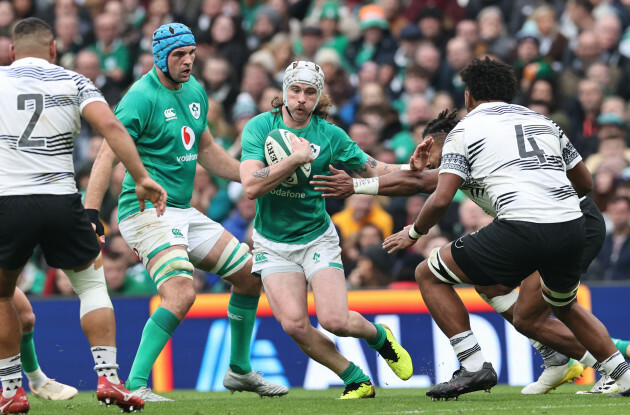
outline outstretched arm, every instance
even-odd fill
[[[212,174],[236,182],[240,182],[239,167],[240,163],[218,144],[216,142],[208,129],[201,135],[198,159],[199,164]]]

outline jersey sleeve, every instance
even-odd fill
[[[351,139],[341,128],[331,125],[332,129],[331,140],[332,143],[336,144],[332,162],[335,163],[342,163],[347,168],[351,170],[356,170],[362,168],[366,163],[367,159],[367,155],[363,150],[359,148],[358,144]]]
[[[567,171],[572,169],[583,159],[568,138],[564,134],[561,139],[562,155]]]
[[[137,94],[130,90],[117,105],[114,111],[115,116],[121,121],[134,141],[137,141],[144,130],[147,117],[142,115],[151,113],[150,103],[146,102],[141,98],[141,94]]]
[[[82,75],[74,73],[72,78],[75,83],[77,87],[77,96],[79,107],[81,113],[87,104],[97,101],[107,103],[102,93],[89,79]]]
[[[246,124],[241,135],[241,142],[242,148],[241,161],[252,159],[265,162],[264,149],[265,138],[271,129],[267,122],[260,116],[257,116],[249,120]]]
[[[443,148],[439,174],[448,173],[456,174],[465,180],[470,176],[470,166],[468,158],[464,139],[465,137],[463,128],[452,130],[446,138]]]

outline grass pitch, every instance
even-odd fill
[[[521,395],[520,387],[498,386],[493,388],[492,393],[478,392],[460,396],[458,401],[432,401],[425,395],[426,389],[376,389],[376,398],[350,401],[337,400],[342,391],[341,387],[315,391],[292,388],[289,394],[280,398],[261,398],[251,393],[240,393],[216,392],[204,393],[193,391],[177,391],[163,394],[176,402],[147,403],[144,412],[148,415],[217,415],[221,414],[240,415],[314,414],[318,415],[413,414],[459,415],[476,414],[510,414],[597,415],[601,414],[612,415],[630,414],[630,398],[611,398],[606,395],[575,395],[576,390],[585,390],[586,386],[564,385],[547,395]],[[94,392],[83,392],[72,400],[56,402],[40,400],[30,394],[31,414],[53,415],[58,414],[115,414],[120,412],[116,406],[107,407],[98,405]]]

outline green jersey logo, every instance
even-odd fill
[[[177,238],[184,238],[183,234],[182,234],[181,230],[177,229],[178,228],[173,228],[172,231],[173,235]]]
[[[320,255],[319,253],[315,253],[313,256],[313,261],[316,263],[320,262],[319,261]]]
[[[268,253],[257,253],[254,260],[256,263],[260,263],[268,261],[267,254]]]

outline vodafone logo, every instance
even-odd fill
[[[195,134],[191,127],[185,126],[183,126],[181,130],[182,141],[184,146],[186,150],[190,150],[193,146],[195,141]]]

